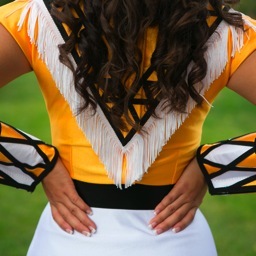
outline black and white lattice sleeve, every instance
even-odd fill
[[[228,140],[219,142],[214,144],[207,144],[200,147],[197,152],[197,159],[200,167],[204,174],[208,184],[210,193],[214,195],[221,194],[229,194],[251,192],[256,192],[256,133],[251,133],[246,135],[245,135]]]
[[[38,139],[0,121],[0,183],[29,191],[33,191],[37,185],[54,167],[58,157],[58,153],[55,147],[46,144]]]

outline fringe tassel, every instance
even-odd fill
[[[18,25],[19,31],[26,20],[28,27],[28,33],[30,40],[32,44],[36,45],[38,52],[39,57],[43,60],[51,73],[54,80],[61,93],[68,102],[72,110],[77,108],[77,102],[80,100],[77,97],[73,84],[73,75],[69,68],[59,62],[59,52],[58,45],[65,43],[61,35],[51,17],[43,1],[41,0],[30,0],[27,5],[24,9],[21,15]],[[37,28],[37,34],[35,33]],[[62,82],[65,81],[65,84]]]
[[[206,53],[205,52],[205,57],[208,67],[208,69],[206,77],[202,80],[203,88],[204,88],[201,94],[205,94],[205,89],[208,89],[213,82],[221,75],[225,68],[228,61],[228,41],[229,27],[223,20],[217,29],[209,39],[207,43],[208,49]]]
[[[77,108],[81,104],[82,100],[75,90],[73,84],[73,74],[68,68],[59,62],[59,56],[58,45],[64,43],[63,39],[52,19],[42,0],[33,0],[28,2],[23,11],[18,25],[20,30],[26,19],[28,19],[28,34],[32,43],[36,45],[38,50],[39,55],[46,64],[53,77],[60,92],[68,103],[73,114],[76,118],[78,125],[92,145],[92,147],[106,168],[109,178],[113,180],[117,187],[122,188],[122,178],[125,177],[125,188],[129,187],[136,181],[140,180],[157,157],[166,143],[186,119],[196,105],[194,101],[190,99],[187,105],[187,114],[173,112],[166,113],[161,102],[155,111],[161,119],[150,118],[144,127],[147,133],[137,133],[125,147],[123,147],[113,130],[101,109],[98,107],[95,114],[91,115],[91,111],[89,108],[84,114],[76,115]],[[227,50],[229,31],[231,31],[233,39],[233,45],[232,56],[243,47],[244,37],[242,30],[236,29],[228,25],[223,21],[215,32],[208,41],[208,50],[205,55],[209,68],[207,75],[202,82],[196,86],[202,95],[209,89],[211,85],[223,72],[228,62],[228,52]],[[250,27],[255,27],[248,21],[244,22]],[[124,163],[124,159],[126,159],[126,167],[123,171]],[[35,31],[35,27],[37,27],[38,33],[36,38]],[[73,59],[74,67],[75,63]]]
[[[124,150],[120,142],[116,136],[112,128],[105,118],[104,114],[98,106],[96,113],[94,115],[90,115],[86,118],[81,115],[77,116],[77,121],[79,126],[83,131],[87,139],[89,139],[93,149],[99,157],[106,169],[108,174],[108,177],[113,180],[118,187],[122,189],[122,176],[123,160]]]

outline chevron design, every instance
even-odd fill
[[[46,176],[56,163],[58,155],[57,151],[52,145],[48,145],[34,137],[6,124],[1,122],[0,125],[0,183],[15,187],[24,189],[29,191],[33,191],[36,185],[40,182],[42,178]]]
[[[251,133],[249,134],[213,144],[202,145],[198,150],[197,155],[198,162],[205,176],[209,186],[209,190],[211,194],[229,194],[249,192],[256,192],[256,133]]]

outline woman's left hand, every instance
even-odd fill
[[[153,229],[156,234],[160,234],[166,231],[171,229],[175,233],[179,232],[186,228],[193,220],[196,212],[202,201],[205,195],[207,188],[206,182],[204,177],[197,162],[195,157],[185,169],[182,175],[177,182],[174,187],[166,197],[159,203],[155,209],[156,216],[149,222],[149,227]]]

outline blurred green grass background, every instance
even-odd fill
[[[244,195],[220,196],[206,196],[201,208],[209,223],[215,239],[219,255],[222,256],[252,256],[256,255],[256,241],[255,237],[256,221],[255,217],[256,207],[256,194],[248,194]],[[33,194],[4,186],[0,186],[0,256],[23,256],[25,255],[41,212],[46,203],[46,198],[40,185]],[[50,138],[49,123],[42,97],[38,88],[36,80],[33,74],[28,74],[18,79],[1,89],[0,98],[0,120],[7,122],[21,129],[38,137],[47,142],[50,142]],[[255,114],[255,107],[231,91],[225,89],[218,97],[215,102],[210,114],[205,123],[202,142],[212,142],[232,137],[255,130],[256,125]],[[243,11],[251,15],[255,15],[256,9],[256,0],[242,0],[240,6]],[[0,0],[0,5],[7,1],[9,0]],[[203,251],[200,256],[204,256]]]

